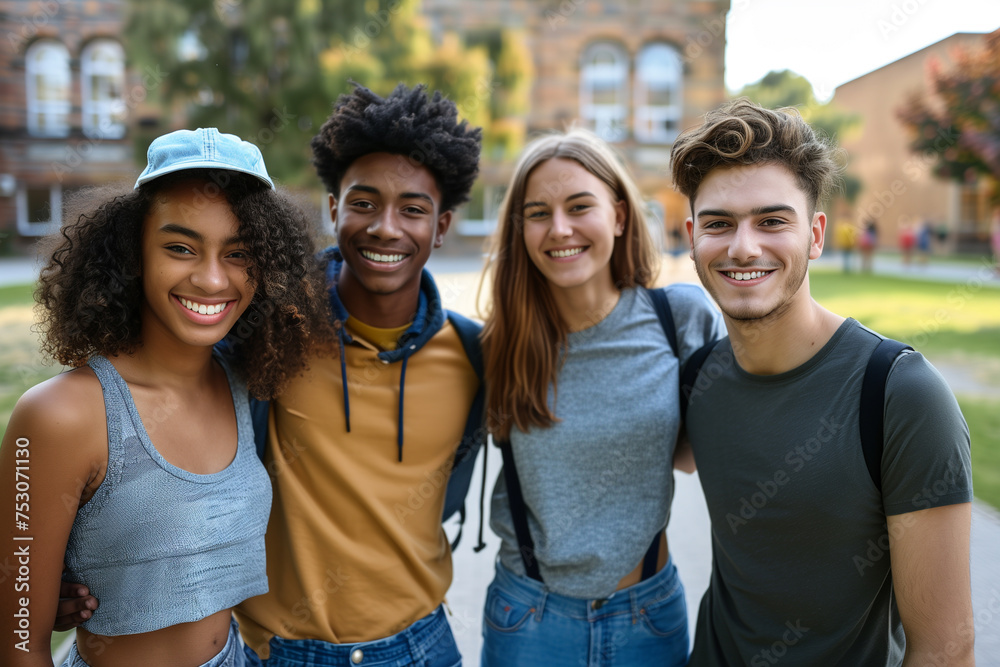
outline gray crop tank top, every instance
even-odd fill
[[[149,632],[180,623],[195,621],[267,591],[264,536],[271,506],[271,484],[255,450],[246,386],[216,354],[228,377],[237,419],[238,443],[235,459],[221,472],[198,475],[169,464],[155,449],[137,411],[127,384],[108,360],[97,355],[88,362],[102,384],[107,418],[109,451],[106,476],[92,498],[78,510],[67,544],[65,580],[86,584],[101,606],[83,626],[92,633],[111,636]]]

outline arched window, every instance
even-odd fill
[[[81,59],[82,91],[82,126],[84,134],[89,137],[114,139],[124,137],[125,131],[126,107],[124,101],[125,69],[124,64],[124,53],[121,45],[111,40],[98,40],[89,44],[84,50]]]
[[[682,112],[683,65],[678,51],[669,45],[658,43],[645,46],[638,55],[635,91],[635,136],[637,140],[649,143],[671,143],[679,133]]]
[[[627,56],[623,49],[611,43],[596,43],[588,47],[584,52],[581,70],[581,117],[589,128],[607,141],[619,141],[625,138],[627,133],[629,64]]]
[[[68,51],[63,44],[50,40],[42,40],[33,44],[27,51],[26,60],[27,127],[30,134],[36,136],[60,137],[69,135],[70,87],[71,82]]]

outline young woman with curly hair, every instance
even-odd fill
[[[629,172],[607,144],[589,131],[575,130],[538,139],[523,151],[501,209],[492,262],[492,305],[483,332],[489,413],[506,417],[491,424],[491,431],[504,452],[504,468],[493,494],[491,526],[502,540],[495,578],[488,591],[484,616],[482,665],[684,665],[688,649],[687,615],[683,588],[668,554],[665,533],[672,495],[672,463],[679,427],[679,368],[687,356],[721,334],[719,316],[701,289],[687,284],[650,291],[659,264],[646,225],[643,201]],[[669,305],[676,326],[661,325],[662,299]],[[675,330],[676,345],[665,331]]]
[[[243,655],[229,608],[247,598],[268,591],[263,541],[270,505],[271,484],[254,448],[247,394],[269,398],[305,366],[305,355],[332,338],[322,282],[305,217],[291,201],[275,190],[257,147],[213,129],[175,131],[152,142],[148,165],[132,190],[96,189],[76,203],[82,212],[55,237],[37,289],[45,353],[73,369],[28,390],[15,407],[0,450],[0,498],[25,515],[22,525],[9,524],[8,544],[23,545],[30,564],[30,587],[0,596],[3,624],[31,619],[24,644],[4,643],[4,665],[52,665],[49,647],[64,563],[66,580],[85,584],[101,603],[79,630],[66,665],[100,667],[124,665],[243,665]],[[224,337],[226,355],[212,350]]]

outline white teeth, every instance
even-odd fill
[[[765,276],[768,272],[764,271],[746,272],[735,272],[727,271],[726,275],[731,278],[738,281],[753,280]]]
[[[194,312],[205,315],[214,315],[220,313],[224,310],[226,303],[222,303],[213,305],[200,304],[183,298],[180,300],[185,307]]]
[[[399,254],[385,255],[365,250],[361,250],[360,252],[362,256],[371,261],[386,263],[392,263],[402,261],[408,255]]]
[[[571,249],[563,250],[555,250],[549,251],[549,254],[554,257],[560,258],[573,256],[582,253],[585,248],[579,247]]]

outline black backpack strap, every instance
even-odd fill
[[[876,347],[869,358],[862,384],[859,417],[861,443],[865,460],[871,479],[880,493],[882,489],[881,464],[884,445],[884,412],[886,384],[891,367],[896,358],[905,350],[912,350],[912,346],[890,339],[883,339]]]
[[[527,576],[537,581],[542,582],[537,560],[535,554],[534,544],[530,534],[527,518],[527,513],[514,461],[513,452],[509,441],[498,442],[503,458],[503,470],[512,518],[520,552]]]
[[[663,289],[653,289],[647,288],[646,290],[649,295],[664,332],[675,356],[680,357],[675,323],[670,305]]]
[[[476,459],[486,440],[485,413],[485,389],[482,350],[479,339],[481,327],[478,323],[457,313],[446,311],[446,315],[456,332],[467,356],[479,380],[479,386],[473,400],[462,437],[456,452],[447,487],[443,515],[443,521],[457,513],[459,517],[459,530],[452,544],[452,550],[456,549],[461,538],[466,516],[465,499],[470,487]],[[483,500],[482,495],[485,491],[485,483],[480,498],[480,511],[479,542],[474,548],[478,553],[487,545],[482,541],[483,525]],[[484,479],[486,474],[484,457]]]
[[[714,348],[721,339],[707,343],[696,351],[689,357],[680,374],[680,412],[682,425],[685,421],[688,405],[696,384],[698,376],[703,365]]]
[[[660,539],[660,535],[658,532],[654,537],[652,543],[646,553],[642,562],[641,581],[645,581],[655,575],[657,571],[657,563],[659,555]]]

